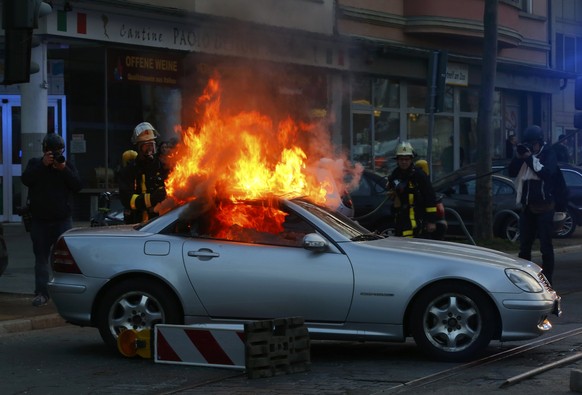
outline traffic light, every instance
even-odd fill
[[[31,72],[37,72],[41,68],[37,65],[31,68],[31,50],[33,46],[33,30],[38,28],[38,19],[52,12],[52,7],[47,3],[40,0],[2,0],[3,21],[2,21],[5,32],[4,65],[4,77],[3,84],[6,85],[29,82]]]

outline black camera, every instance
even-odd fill
[[[64,163],[66,159],[65,158],[62,154],[60,150],[58,150],[52,152],[53,159],[58,163]]]
[[[531,152],[532,148],[530,144],[526,143],[519,143],[521,144],[517,144],[516,149],[517,154],[522,155],[528,153],[526,152]]]

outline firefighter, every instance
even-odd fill
[[[416,155],[410,143],[404,141],[398,145],[396,152],[397,168],[389,175],[387,188],[393,199],[393,210],[395,217],[395,232],[397,236],[410,237],[419,237],[423,231],[431,233],[436,230],[436,197],[428,176],[422,169],[415,166],[413,160]]]
[[[119,192],[121,201],[124,207],[124,221],[129,224],[142,222],[154,217],[158,216],[158,205],[167,197],[164,183],[167,176],[167,172],[162,165],[157,154],[156,140],[160,135],[149,122],[142,122],[135,127],[130,141],[136,146],[137,157],[120,170],[119,183]]]

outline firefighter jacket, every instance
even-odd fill
[[[400,236],[411,237],[418,236],[422,230],[422,223],[437,223],[436,196],[431,184],[430,180],[426,173],[416,166],[412,165],[409,169],[403,170],[398,167],[391,174],[388,179],[388,186],[389,192],[393,197],[393,209],[395,217],[395,226],[396,234]]]
[[[162,202],[166,197],[165,185],[164,184],[168,174],[167,170],[156,155],[153,160],[139,157],[137,159],[130,162],[120,170],[119,177],[119,193],[121,202],[124,207],[124,219],[126,223],[137,223],[145,221],[159,215],[154,209],[157,204]]]

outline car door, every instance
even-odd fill
[[[568,197],[569,205],[578,208],[582,207],[582,175],[580,172],[570,169],[563,168],[562,173],[564,176],[565,181],[568,188]]]
[[[354,277],[349,258],[338,251],[318,253],[300,247],[304,234],[314,232],[314,228],[292,212],[286,218],[283,232],[276,235],[239,229],[240,234],[235,232],[228,240],[196,237],[188,239],[183,245],[183,260],[190,281],[211,318],[262,319],[281,317],[302,316],[308,321],[331,322],[345,322],[352,301]]]

